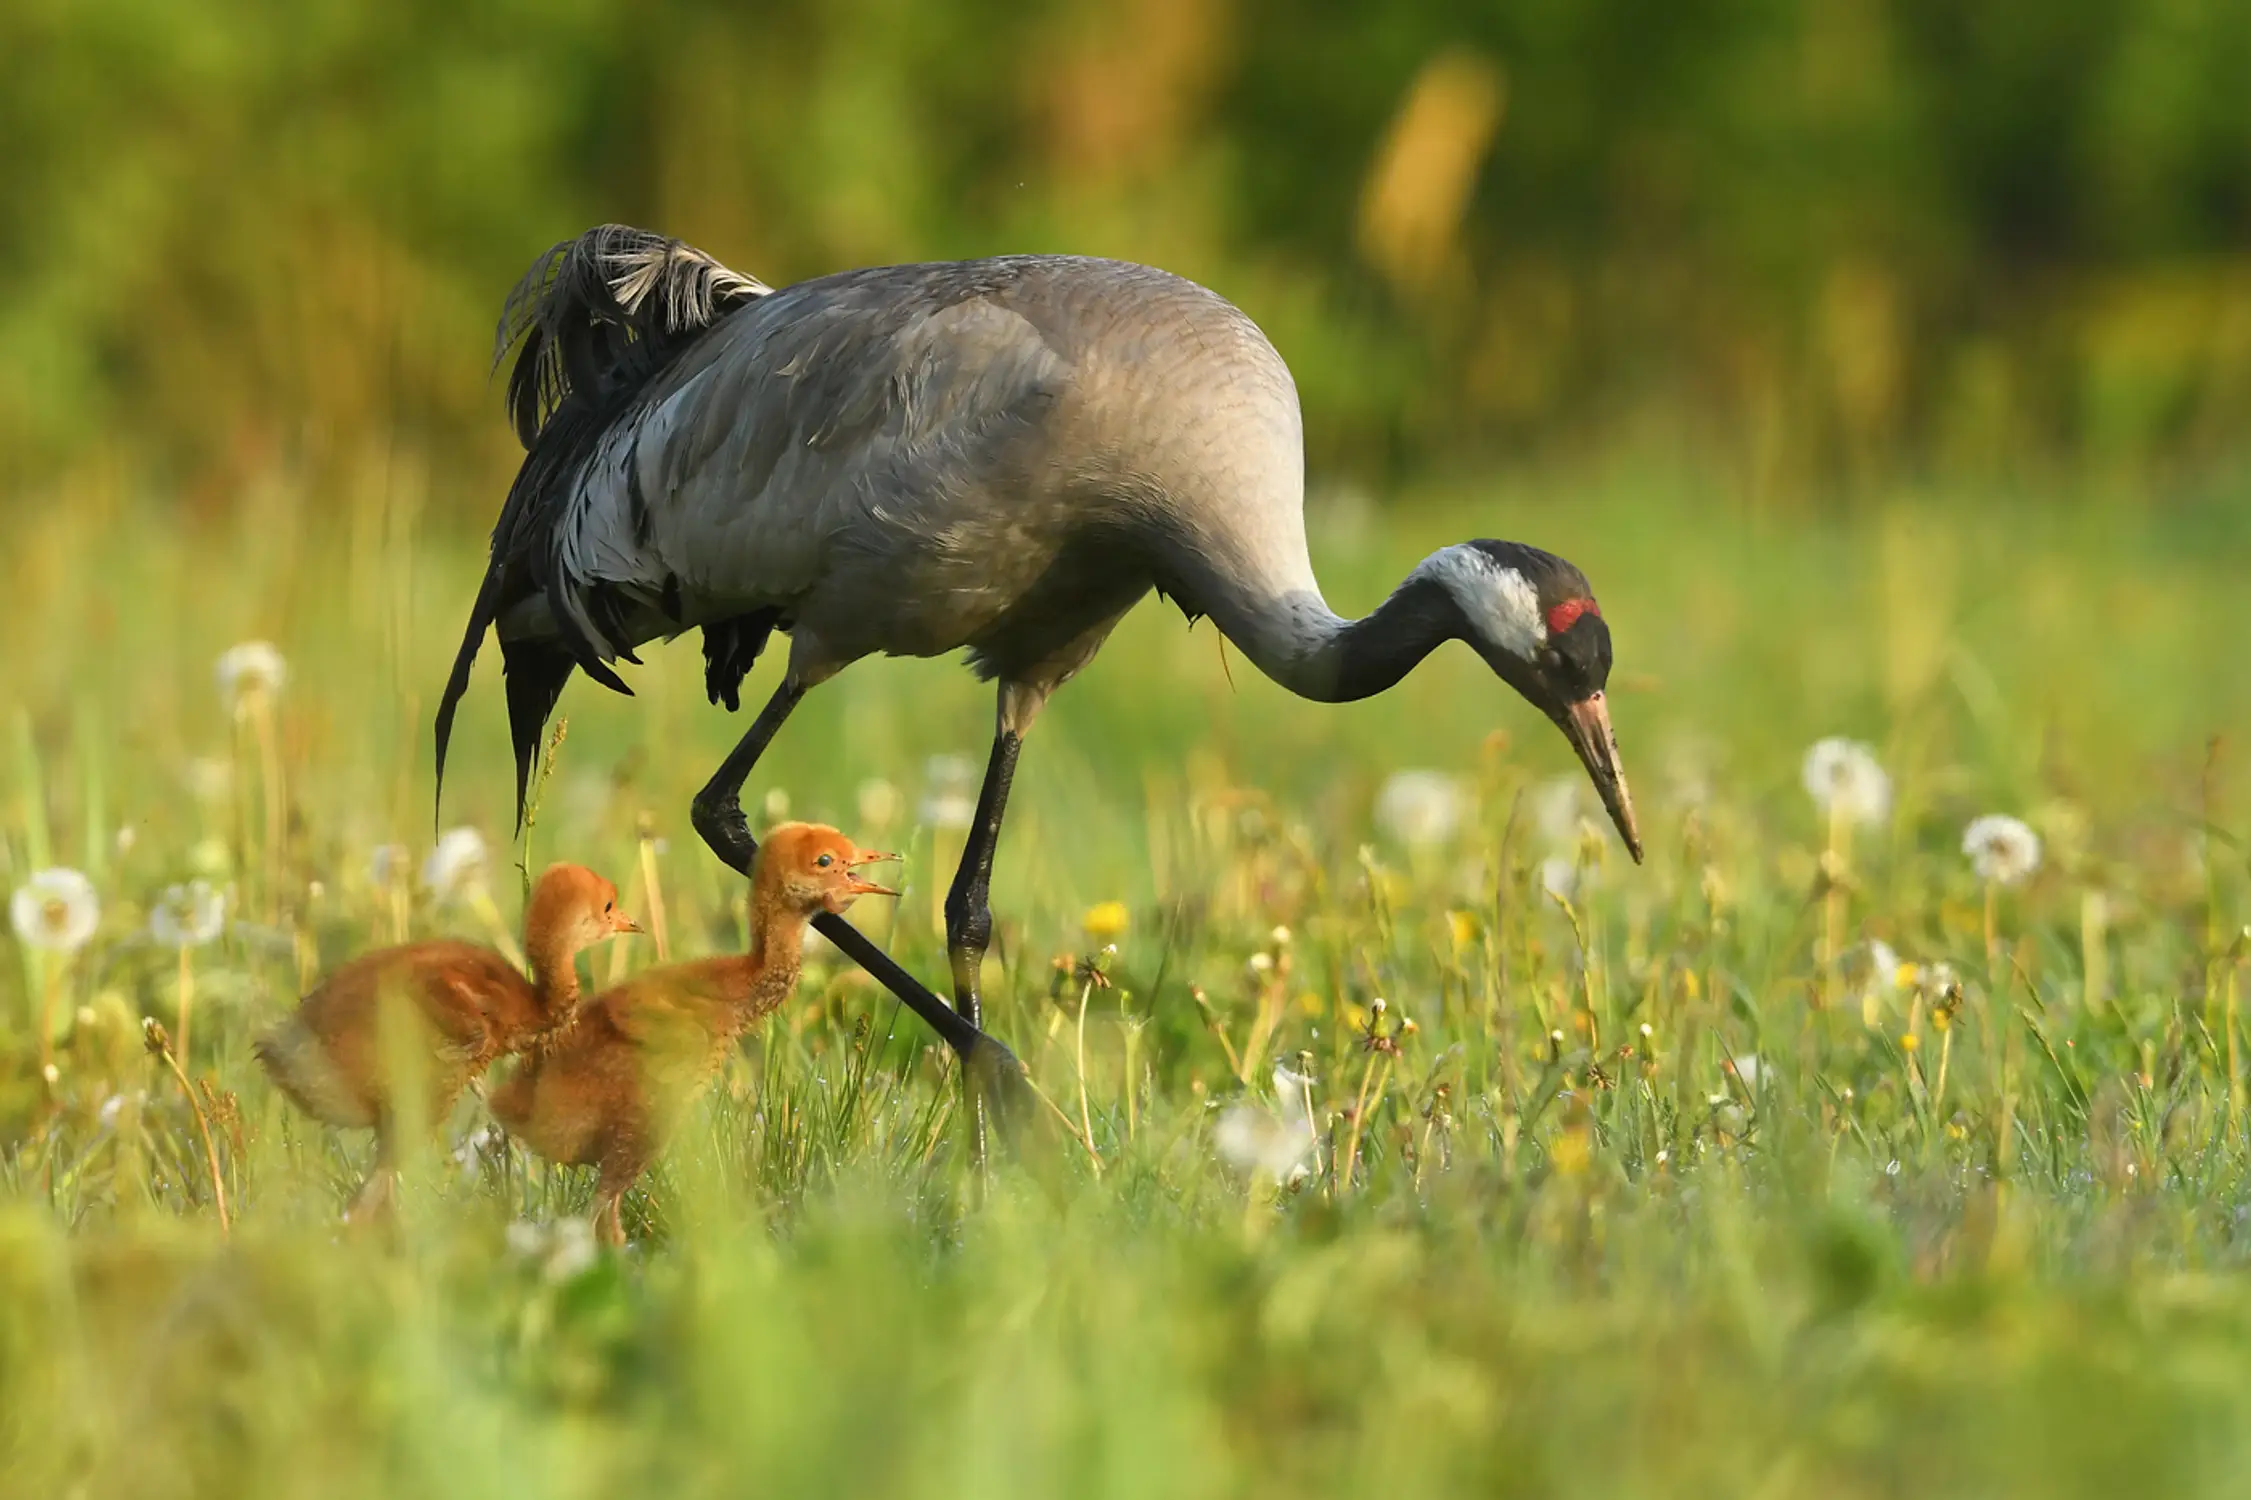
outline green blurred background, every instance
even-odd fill
[[[2251,407],[2251,6],[2219,0],[1673,0],[1392,1],[1122,0],[1109,4],[844,0],[362,4],[317,0],[14,0],[0,9],[0,202],[0,474],[18,499],[88,469],[216,507],[278,471],[313,482],[403,453],[491,498],[512,457],[485,368],[498,301],[540,248],[605,218],[663,228],[777,284],[856,264],[1029,249],[1085,251],[1157,262],[1218,287],[1267,326],[1302,381],[1315,474],[1358,485],[1618,447],[1704,467],[1752,504],[1791,507],[1915,473],[2002,489],[2073,473],[2156,493],[2223,463]]]

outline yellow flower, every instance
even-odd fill
[[[1470,912],[1459,910],[1449,910],[1447,916],[1454,952],[1459,954],[1468,949],[1475,943],[1478,933],[1477,918]]]
[[[1113,941],[1125,932],[1129,924],[1129,910],[1122,901],[1110,900],[1099,903],[1087,910],[1081,922],[1089,939],[1096,942]]]
[[[1308,1017],[1317,1018],[1326,1013],[1326,1004],[1322,996],[1308,990],[1299,994],[1295,1003],[1300,1012]]]
[[[1904,1052],[1913,1053],[1919,1048],[1919,1037],[1911,1032],[1905,1034],[1901,1037],[1899,1045]]]
[[[1574,1125],[1565,1129],[1557,1136],[1550,1149],[1550,1159],[1556,1170],[1564,1176],[1575,1176],[1585,1171],[1591,1159],[1591,1141],[1586,1127]]]

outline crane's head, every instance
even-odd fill
[[[857,871],[867,864],[900,859],[896,853],[863,851],[837,829],[824,825],[792,822],[773,827],[760,847],[754,877],[753,904],[779,904],[809,916],[824,910],[841,915],[861,895],[896,896],[899,892],[863,878]]]
[[[1606,705],[1605,691],[1612,660],[1611,636],[1585,576],[1565,559],[1520,543],[1476,539],[1440,551],[1417,570],[1442,585],[1462,617],[1462,635],[1502,679],[1549,716],[1572,744],[1634,860],[1639,863],[1643,853],[1632,803]]]

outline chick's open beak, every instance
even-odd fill
[[[1637,865],[1644,857],[1629,790],[1614,737],[1603,692],[1599,691],[1582,700],[1569,704],[1555,720],[1577,752],[1622,839]]]
[[[853,896],[866,895],[879,895],[897,897],[900,893],[896,890],[867,880],[856,874],[848,874],[847,888]],[[847,862],[848,872],[862,865],[879,862],[895,862],[901,860],[901,855],[891,852],[870,852],[861,853]]]

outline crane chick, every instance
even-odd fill
[[[349,960],[303,999],[297,1010],[256,1039],[254,1053],[278,1089],[307,1114],[331,1126],[375,1129],[377,1159],[350,1209],[355,1219],[377,1212],[387,1203],[394,1173],[395,1128],[407,1072],[419,1076],[426,1119],[442,1118],[468,1083],[500,1056],[537,1046],[568,1024],[579,1001],[576,954],[607,937],[641,930],[618,909],[616,886],[583,865],[555,864],[541,875],[526,910],[523,935],[533,974],[529,980],[505,956],[487,947],[447,939],[390,947]]]
[[[858,896],[898,894],[857,874],[859,867],[899,856],[863,851],[834,827],[788,822],[772,829],[760,849],[752,873],[748,953],[654,968],[588,1001],[574,1025],[490,1095],[491,1112],[514,1137],[549,1162],[598,1167],[596,1225],[606,1242],[623,1244],[622,1198],[669,1138],[682,1115],[715,1076],[740,1036],[795,991],[806,927],[819,912],[843,913]]]

